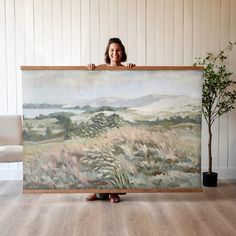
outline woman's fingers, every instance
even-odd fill
[[[95,64],[88,64],[87,66],[88,70],[94,70],[95,68]]]
[[[94,70],[96,66],[94,65],[96,64],[88,64],[87,66],[88,70]],[[136,65],[132,63],[128,63],[126,66],[126,67],[131,68],[135,66]]]
[[[132,63],[128,63],[127,66],[129,68],[134,67],[136,65]]]

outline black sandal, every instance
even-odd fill
[[[112,203],[116,203],[120,202],[120,198],[118,194],[116,193],[111,193],[109,196],[109,201]]]

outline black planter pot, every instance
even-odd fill
[[[217,185],[218,173],[212,172],[213,173],[203,172],[203,185],[207,187],[216,187]]]

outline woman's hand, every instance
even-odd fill
[[[131,63],[129,63],[125,66],[129,68],[135,67],[135,64]]]
[[[95,68],[95,64],[88,64],[87,66],[88,70],[94,70]]]

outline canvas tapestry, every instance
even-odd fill
[[[200,188],[201,161],[201,106],[202,70],[159,70],[140,70],[133,70],[101,70],[89,71],[85,69],[81,70],[54,70],[22,70],[23,90],[23,120],[24,156],[24,189],[67,189],[84,190],[93,189],[102,190],[107,189],[144,190]]]

